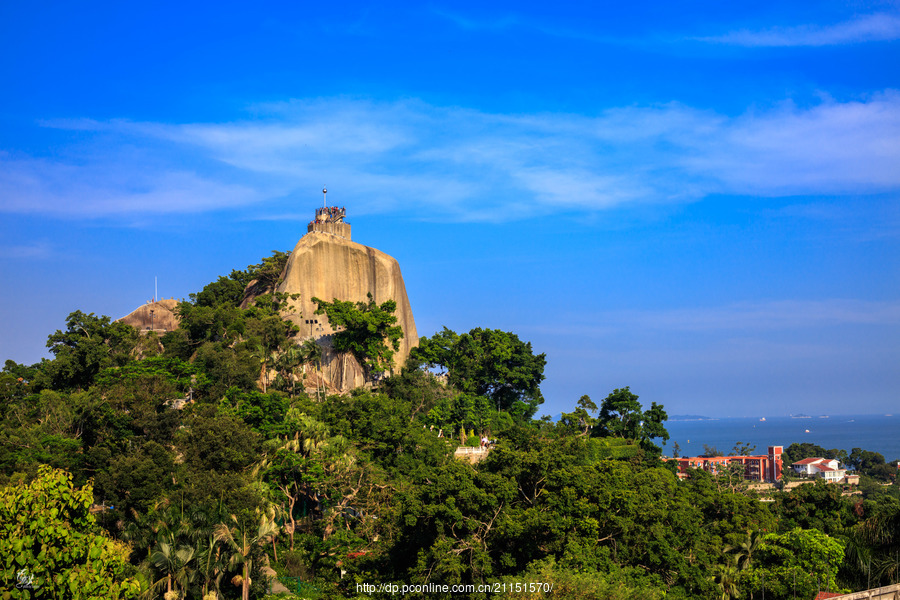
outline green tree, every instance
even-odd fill
[[[418,346],[411,351],[410,358],[415,367],[424,364],[432,368],[439,368],[448,369],[452,363],[456,345],[459,339],[458,334],[444,326],[441,332],[436,333],[430,338],[422,337]]]
[[[780,517],[782,531],[800,527],[807,529],[815,528],[829,535],[837,535],[846,527],[850,526],[855,520],[851,514],[849,504],[844,500],[840,486],[827,483],[820,478],[813,483],[801,485],[788,492],[777,495],[772,507],[773,512]]]
[[[572,413],[562,413],[560,424],[566,431],[576,432],[580,435],[587,435],[590,431],[596,420],[591,414],[596,412],[598,408],[588,395],[584,395],[577,401],[576,410]]]
[[[228,277],[219,277],[217,281],[210,283],[199,293],[190,295],[191,300],[196,306],[205,307],[230,306],[235,307],[239,306],[244,298],[246,289],[251,285],[261,292],[269,291],[274,288],[289,257],[289,253],[277,251],[272,251],[272,256],[264,257],[259,264],[250,265],[244,270],[233,270]]]
[[[420,345],[411,352],[412,364],[437,366],[447,369],[450,383],[464,392],[490,398],[499,410],[505,410],[523,418],[530,418],[544,400],[539,387],[544,378],[543,372],[546,362],[545,354],[534,354],[530,343],[522,342],[515,334],[498,330],[476,328],[460,336],[445,327],[443,331],[431,338],[421,338]]]
[[[725,551],[733,556],[735,564],[741,571],[750,568],[753,563],[753,556],[759,548],[762,542],[762,537],[759,531],[747,531],[745,539],[741,540],[738,544],[726,546]]]
[[[195,470],[223,472],[230,471],[241,471],[256,461],[259,452],[260,436],[246,425],[241,419],[224,414],[211,415],[208,413],[195,415],[187,421],[187,427],[180,432],[176,442],[186,461]]]
[[[240,565],[242,570],[240,580],[242,591],[242,600],[249,600],[250,578],[253,566],[254,551],[258,548],[269,543],[277,531],[274,514],[257,511],[254,519],[249,515],[240,519],[233,514],[228,523],[221,523],[215,529],[215,539],[224,543],[230,555],[229,563],[232,567]]]
[[[137,330],[130,326],[120,322],[112,322],[108,316],[97,317],[93,313],[87,314],[76,310],[68,316],[66,321],[67,331],[58,330],[48,337],[47,346],[55,357],[52,361],[42,361],[36,380],[37,386],[58,390],[87,389],[93,382],[96,375],[104,368],[122,365],[128,362],[134,349],[138,342],[139,334]]]
[[[93,496],[91,484],[78,489],[74,487],[69,473],[41,465],[37,478],[27,485],[0,489],[0,587],[13,591],[24,581],[30,581],[36,597],[95,598],[135,598],[141,589],[137,581],[126,576],[128,551],[121,545],[97,533],[93,515],[89,511]],[[29,597],[30,590],[22,590],[16,594],[3,597]]]
[[[148,441],[141,447],[123,454],[117,455],[111,460],[109,466],[97,475],[96,492],[99,499],[116,508],[118,514],[129,514],[133,508],[143,512],[151,508],[160,497],[164,494],[175,471],[174,457],[164,447],[153,441]]]
[[[316,382],[316,396],[319,397],[319,383],[320,379],[319,374],[323,358],[323,352],[322,347],[317,344],[314,339],[307,339],[299,346],[299,360],[302,364],[315,366]],[[322,396],[325,396],[325,384],[322,380]]]
[[[756,446],[748,443],[744,443],[740,441],[737,441],[731,451],[731,456],[751,456],[756,449]]]
[[[764,537],[758,551],[756,565],[741,574],[742,587],[756,595],[761,593],[765,586],[765,597],[774,600],[787,600],[796,594],[796,598],[812,598],[821,590],[841,591],[837,581],[837,574],[844,557],[844,542],[828,536],[817,529],[802,529],[798,527],[782,534],[770,533]]]
[[[275,364],[279,376],[275,378],[278,389],[288,392],[291,397],[295,396],[296,378],[295,370],[303,363],[300,347],[291,342],[278,356]]]
[[[787,466],[806,458],[820,457],[830,459],[838,459],[841,463],[846,464],[848,457],[846,451],[837,449],[828,450],[822,447],[812,443],[805,442],[803,443],[793,443],[784,450],[782,457],[783,463]]]
[[[888,497],[876,509],[873,514],[848,531],[851,547],[857,550],[855,563],[850,566],[860,584],[864,584],[868,588],[900,582],[900,502]]]
[[[853,448],[846,461],[846,465],[862,474],[884,481],[889,480],[891,475],[896,475],[896,468],[886,467],[886,461],[882,454],[858,448]]]
[[[453,429],[462,428],[468,429],[479,435],[490,430],[503,429],[503,419],[497,412],[492,401],[488,398],[474,394],[458,393],[453,396],[440,400],[428,413],[425,419],[426,423],[442,429],[448,432]]]
[[[711,458],[716,457],[724,456],[724,453],[718,450],[716,446],[709,445],[704,443],[704,452],[702,456]]]
[[[316,314],[327,314],[330,325],[336,329],[341,328],[333,335],[333,348],[338,352],[350,352],[363,368],[367,378],[373,373],[380,373],[392,369],[393,353],[399,349],[403,333],[395,315],[396,305],[395,300],[388,300],[379,305],[375,303],[372,293],[367,293],[368,302],[358,302],[342,301],[335,298],[330,303],[315,297],[311,300],[317,304]]]
[[[187,589],[196,577],[196,572],[193,568],[196,550],[191,545],[177,545],[173,539],[159,541],[149,558],[150,561],[157,570],[166,577],[153,585],[159,587],[165,581],[167,594],[174,591],[179,592],[179,597],[185,597]]]
[[[715,580],[721,593],[721,600],[728,600],[740,597],[740,592],[738,584],[739,580],[739,568],[733,559],[729,559],[723,564],[716,565],[716,569]]]
[[[769,534],[764,537],[756,554],[757,558],[755,566],[741,573],[742,588],[757,595],[765,586],[765,596],[774,600],[786,600],[794,597],[794,581],[796,581],[796,598],[813,598],[819,590],[841,591],[836,577],[844,556],[844,542],[830,537],[816,529],[804,529],[796,528],[782,534]]]
[[[641,430],[643,417],[642,406],[638,401],[639,397],[631,392],[629,386],[622,389],[616,389],[612,392],[602,401],[598,421],[600,429],[600,436],[620,437],[630,439],[638,439]]]
[[[236,387],[246,391],[257,390],[257,383],[260,372],[260,363],[252,350],[244,345],[234,348],[230,348],[217,343],[206,342],[197,350],[194,363],[208,380],[210,384],[202,391],[205,397],[215,400],[220,399],[229,388]]]
[[[597,425],[594,429],[593,435],[599,437],[619,437],[638,441],[643,448],[655,454],[661,453],[661,449],[652,443],[651,439],[661,439],[665,441],[669,439],[669,435],[663,424],[667,419],[667,415],[662,405],[653,402],[650,409],[643,411],[642,406],[638,401],[639,397],[631,392],[628,386],[621,389],[616,389],[603,400],[597,420]]]

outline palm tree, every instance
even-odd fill
[[[739,570],[744,570],[751,567],[753,554],[757,551],[762,541],[762,537],[758,531],[747,531],[745,539],[740,544],[733,546],[730,545],[725,547],[725,552],[733,554],[735,564]]]
[[[316,385],[317,399],[319,392],[319,371],[323,356],[323,350],[311,337],[302,343],[300,347],[301,361],[305,364],[311,364],[315,366],[316,370]],[[324,392],[324,380],[323,382],[323,394]]]
[[[197,569],[199,573],[203,578],[202,592],[202,596],[206,597],[212,584],[214,586],[217,596],[221,596],[220,587],[220,582],[225,570],[226,565],[222,555],[222,548],[214,534],[210,531],[198,542],[196,555]]]
[[[294,369],[303,362],[303,356],[299,347],[293,343],[289,343],[288,347],[284,350],[278,359],[277,365],[284,379],[290,379],[291,387],[291,397],[294,397],[295,384]]]
[[[263,393],[267,393],[269,364],[275,361],[275,350],[261,344],[257,344],[253,351],[253,356],[255,356],[261,366],[261,372],[260,377],[263,387]]]
[[[896,582],[900,576],[900,509],[891,510],[885,509],[861,522],[854,528],[858,540],[869,552],[870,573],[874,578],[874,582],[884,585]]]
[[[738,597],[740,593],[737,584],[739,576],[739,570],[736,559],[732,558],[723,565],[718,565],[715,580],[722,593],[721,600],[729,600]]]
[[[196,573],[191,564],[194,558],[196,549],[187,545],[181,545],[176,548],[174,540],[171,536],[164,536],[169,539],[160,540],[156,548],[150,555],[150,562],[164,575],[168,594],[172,592],[174,583],[174,590],[183,597],[188,586],[196,578]],[[164,579],[160,579],[153,587],[159,587]]]
[[[226,550],[231,553],[228,565],[232,568],[239,564],[243,567],[240,578],[242,589],[242,600],[249,600],[250,575],[252,568],[252,552],[254,548],[268,543],[277,530],[274,516],[274,512],[263,513],[257,509],[256,513],[258,521],[250,522],[238,519],[235,515],[231,515],[231,524],[219,523],[215,529],[215,540],[225,543]]]

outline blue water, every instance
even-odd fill
[[[883,454],[887,462],[900,459],[900,415],[891,416],[877,415],[833,415],[828,418],[767,417],[764,422],[756,418],[728,418],[700,421],[668,421],[665,425],[671,437],[663,448],[663,454],[671,456],[674,442],[678,441],[681,456],[696,456],[704,453],[704,444],[715,447],[727,456],[738,441],[756,446],[755,454],[766,454],[768,445],[780,445],[786,449],[790,444],[807,442],[816,444],[826,449],[844,449],[849,453],[855,447]]]

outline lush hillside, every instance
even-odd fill
[[[764,503],[744,487],[699,471],[679,482],[670,464],[660,460],[660,444],[667,439],[665,407],[652,402],[646,407],[628,387],[613,390],[599,405],[585,395],[557,423],[532,418],[540,404],[545,358],[511,332],[479,328],[460,334],[447,329],[421,341],[404,373],[381,377],[377,386],[339,397],[303,385],[322,359],[313,346],[294,344],[295,328],[279,316],[285,297],[263,294],[248,308],[240,308],[246,285],[277,276],[286,255],[279,254],[214,282],[178,306],[181,328],[162,337],[77,311],[47,341],[54,358],[29,367],[7,361],[0,380],[0,570],[3,598],[37,592],[64,597],[264,597],[270,591],[272,571],[306,598],[388,597],[406,591],[406,597],[591,598],[753,598],[810,598],[820,589],[859,589],[900,580],[895,558],[900,548],[900,493],[897,486],[868,482],[865,496],[842,497],[840,487],[811,483]],[[363,330],[390,307],[345,306],[347,349],[384,365],[385,337],[366,337]],[[484,437],[494,440],[486,457],[474,465],[453,456],[457,445],[479,445]]]

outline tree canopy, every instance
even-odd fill
[[[395,300],[388,300],[379,305],[375,303],[373,295],[368,293],[368,302],[353,302],[334,299],[330,303],[315,297],[311,300],[317,304],[316,314],[326,314],[332,327],[341,329],[334,334],[333,341],[334,349],[339,352],[348,352],[352,354],[368,374],[391,370],[394,352],[399,349],[403,333],[394,314],[397,306]]]
[[[67,317],[65,331],[58,330],[48,338],[47,346],[56,358],[46,363],[40,372],[37,381],[38,386],[56,389],[85,389],[90,386],[94,378],[103,368],[125,364],[131,357],[138,340],[139,334],[133,327],[120,322],[112,322],[109,316],[98,317],[92,313],[87,314],[77,310]]]
[[[25,486],[10,486],[0,489],[0,581],[6,590],[26,590],[44,597],[86,598],[136,598],[140,589],[138,582],[126,575],[128,550],[102,534],[96,529],[94,517],[89,511],[93,498],[91,485],[76,490],[68,473],[42,465],[36,478]]]
[[[631,392],[628,386],[621,389],[616,389],[607,396],[602,402],[593,435],[601,437],[610,436],[636,440],[646,449],[658,453],[662,450],[652,442],[653,439],[662,439],[664,443],[669,439],[669,435],[663,424],[668,418],[663,406],[653,402],[648,410],[643,411],[642,406],[638,401],[639,397]]]
[[[529,418],[544,401],[539,387],[544,378],[543,370],[546,364],[546,354],[534,354],[531,343],[521,341],[516,334],[499,330],[477,328],[459,335],[445,327],[431,338],[422,337],[418,347],[411,351],[411,364],[439,367],[447,370],[449,382],[462,391],[491,398],[498,409]]]
[[[835,454],[864,473],[853,497],[824,480],[788,491],[768,490],[765,503],[743,482],[743,467],[719,475],[692,468],[680,479],[655,444],[667,440],[665,407],[653,401],[646,409],[629,387],[615,389],[599,402],[584,394],[555,424],[549,416],[534,420],[546,358],[512,333],[479,328],[460,335],[444,327],[411,354],[409,368],[345,395],[307,394],[295,372],[323,360],[315,341],[299,346],[283,314],[286,298],[268,290],[280,272],[278,255],[254,271],[232,273],[179,307],[182,327],[158,339],[153,332],[133,333],[102,317],[76,312],[52,338],[54,358],[29,367],[6,361],[0,381],[0,598],[41,596],[16,584],[39,584],[47,597],[105,597],[264,598],[272,591],[265,564],[303,597],[359,598],[357,584],[388,580],[410,584],[491,585],[496,593],[470,593],[471,598],[519,598],[526,583],[546,598],[708,600],[792,597],[795,576],[798,596],[811,597],[817,586],[857,590],[900,581],[897,563],[900,486],[890,478],[897,470],[878,453],[792,444],[791,453]],[[373,372],[391,361],[393,305],[321,303],[339,331],[337,347],[370,358]],[[261,284],[248,290],[255,300],[245,309],[238,294],[251,274]],[[476,452],[458,449],[485,436],[492,442]],[[752,451],[739,441],[737,452]]]

